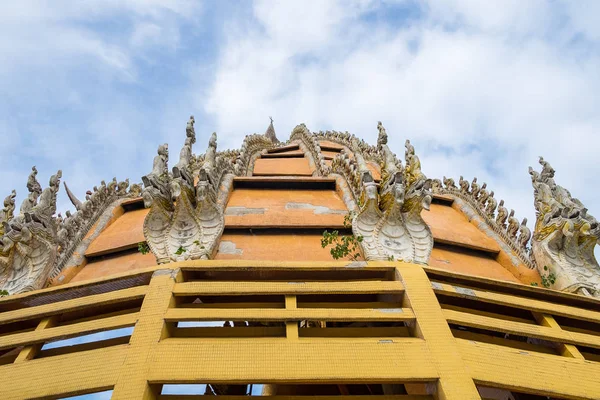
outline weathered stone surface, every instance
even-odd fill
[[[355,236],[362,238],[361,245],[366,260],[397,260],[427,264],[433,244],[431,231],[420,215],[423,208],[428,209],[432,199],[430,189],[431,183],[421,171],[420,161],[414,152],[414,147],[407,140],[405,156],[407,165],[405,170],[387,145],[387,133],[380,122],[377,153],[377,158],[373,154],[373,150],[355,137],[347,137],[342,134],[328,135],[334,140],[350,140],[348,147],[352,152],[352,158],[344,149],[332,161],[332,170],[346,178],[355,199],[362,205],[351,223]],[[382,181],[378,188],[366,160],[376,158],[382,162]]]
[[[600,267],[594,255],[594,248],[600,238],[600,225],[596,219],[587,212],[587,208],[577,199],[572,197],[568,190],[555,183],[554,179],[555,171],[541,156],[539,161],[542,166],[542,171],[538,173],[530,167],[529,171],[534,189],[534,202],[537,217],[532,240],[532,250],[541,275],[555,277],[549,281],[553,288],[565,291],[600,297]],[[525,231],[524,235],[529,235],[530,231]]]
[[[159,264],[190,259],[210,259],[215,254],[218,241],[224,229],[223,206],[217,202],[222,185],[229,191],[231,182],[223,184],[224,178],[232,174],[232,163],[230,158],[217,157],[217,137],[215,132],[211,135],[208,147],[198,172],[196,185],[192,165],[192,145],[195,141],[194,120],[192,116],[186,128],[186,140],[180,155],[180,159],[173,169],[172,175],[168,170],[168,148],[166,144],[159,147],[158,154],[154,160],[152,172],[143,178],[145,187],[143,193],[144,203],[150,210],[144,221],[144,236],[149,247]]]

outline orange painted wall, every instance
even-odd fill
[[[304,158],[278,158],[270,159],[257,159],[254,168],[253,175],[287,175],[312,176],[313,172],[309,165],[308,159]]]
[[[226,232],[222,237],[220,247],[215,259],[219,260],[232,259],[257,260],[274,260],[278,261],[291,260],[314,261],[331,261],[332,259],[328,249],[322,249],[321,244],[322,234],[284,234],[280,235],[272,234],[254,234],[246,233],[242,234]]]
[[[89,262],[70,282],[75,282],[98,278],[143,268],[156,265],[156,259],[152,253],[149,253],[144,255],[137,252],[127,252],[120,255],[108,256],[105,258]]]
[[[85,254],[87,256],[99,255],[112,252],[116,249],[125,249],[137,246],[137,243],[145,241],[143,234],[143,222],[145,217],[149,210],[147,209],[141,209],[125,213],[112,224],[93,241],[88,248]]]
[[[343,226],[344,215],[347,211],[345,204],[336,192],[332,190],[307,190],[237,189],[232,192],[225,214],[225,221],[226,227],[287,227],[291,226],[302,227],[339,227]]]
[[[323,147],[327,148],[334,148],[338,150],[341,150],[345,147],[341,145],[327,140],[321,140],[320,142],[319,140],[319,144],[323,149]]]
[[[507,270],[499,263],[493,259],[480,254],[475,254],[475,252],[460,252],[434,247],[430,258],[429,265],[436,268],[447,270],[459,273],[484,277],[514,282],[521,282],[512,273]]]
[[[463,214],[449,206],[432,204],[429,212],[424,210],[421,215],[425,221],[430,227],[436,241],[443,243],[453,244],[463,246],[469,248],[497,253],[500,249],[497,243],[474,226],[467,219]]]

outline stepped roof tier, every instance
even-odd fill
[[[160,264],[189,260],[233,260],[326,261],[332,259],[331,247],[322,246],[325,230],[359,238],[357,253],[348,255],[356,262],[377,260],[412,262],[447,271],[529,285],[537,285],[589,296],[600,296],[600,270],[592,252],[600,234],[600,227],[582,203],[554,181],[555,170],[540,156],[541,172],[530,168],[537,216],[533,231],[484,182],[464,177],[435,179],[424,176],[416,149],[406,140],[404,158],[398,158],[387,145],[387,132],[380,122],[377,144],[372,145],[346,132],[311,132],[303,123],[295,127],[287,141],[278,141],[272,119],[264,135],[258,134],[246,136],[239,150],[218,150],[215,132],[207,144],[196,141],[194,118],[190,116],[185,133],[185,144],[176,158],[169,160],[169,144],[160,144],[150,172],[137,181],[102,181],[82,197],[63,186],[76,211],[56,215],[56,198],[60,187],[61,171],[54,175],[44,190],[36,178],[37,170],[34,166],[27,182],[29,194],[17,212],[14,191],[6,197],[0,219],[0,259],[2,288],[11,294],[68,283],[96,279]],[[207,146],[203,153],[195,153],[191,147]]]

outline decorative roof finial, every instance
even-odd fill
[[[270,123],[264,135],[268,138],[275,144],[279,143],[279,141],[276,136],[275,130],[273,124],[274,119],[270,116],[269,115]]]

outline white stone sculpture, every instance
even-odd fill
[[[217,155],[217,135],[213,133],[209,141],[209,145],[198,172],[198,183],[194,184],[192,145],[195,141],[194,118],[190,117],[186,130],[186,139],[178,162],[173,168],[173,174],[168,174],[168,148],[166,144],[159,147],[151,173],[142,178],[145,186],[142,195],[146,207],[151,208],[144,221],[144,235],[150,249],[155,256],[159,264],[175,261],[213,258],[218,241],[224,229],[223,207],[216,202],[221,184],[226,174],[233,175],[232,159],[225,160]]]
[[[592,216],[578,199],[572,197],[569,191],[554,182],[555,170],[541,156],[539,162],[542,166],[541,174],[530,167],[529,171],[534,189],[534,203],[536,210],[536,222],[532,240],[532,249],[540,274],[545,275],[552,274],[551,285],[554,289],[600,297],[600,267],[594,255],[594,248],[600,238],[600,223]]]
[[[397,260],[427,264],[433,244],[433,239],[430,229],[421,217],[421,211],[429,208],[432,199],[430,189],[431,183],[422,172],[419,159],[414,152],[414,148],[407,139],[405,146],[406,166],[405,170],[387,145],[387,134],[383,125],[379,122],[378,150],[383,161],[381,189],[379,191],[366,165],[359,145],[356,141],[352,147],[354,151],[354,163],[345,157],[345,163],[350,166],[340,171],[345,175],[354,174],[349,179],[349,183],[356,188],[355,192],[361,193],[362,205],[358,214],[353,220],[353,230],[355,235],[363,238],[361,244],[365,258],[369,260]],[[334,161],[334,169],[341,164],[342,158],[336,157]]]

